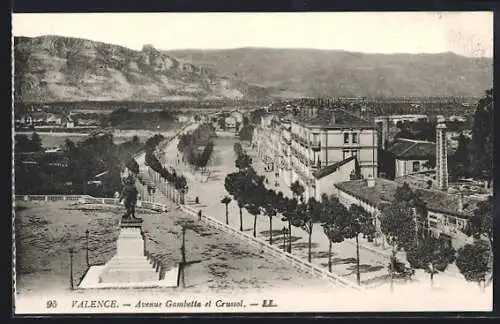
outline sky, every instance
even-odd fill
[[[12,14],[13,35],[33,37],[44,35],[56,35],[82,38],[125,46],[139,51],[145,43],[162,50],[185,49],[218,49],[250,47],[330,49],[369,53],[432,53],[453,52],[460,55],[475,57],[493,57],[493,12],[346,12],[302,13],[125,13],[31,14]]]

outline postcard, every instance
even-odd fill
[[[85,314],[264,313],[309,312],[320,313],[410,311],[492,311],[493,268],[493,12],[298,12],[292,13],[177,13],[13,14],[14,102],[12,109],[14,134],[12,159],[15,188],[13,203],[13,294],[15,315]]]

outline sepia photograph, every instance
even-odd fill
[[[13,103],[12,107],[13,239],[13,314],[131,314],[293,313],[493,311],[493,12],[428,12],[160,13],[46,13],[12,14]]]

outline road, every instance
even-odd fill
[[[234,165],[235,157],[233,150],[233,144],[238,140],[228,134],[216,139],[211,165],[211,175],[207,182],[201,181],[202,177],[200,172],[194,172],[182,162],[178,163],[177,138],[173,139],[163,150],[166,164],[173,167],[180,174],[184,174],[188,182],[189,190],[186,196],[190,201],[199,196],[200,204],[191,206],[199,209],[204,213],[220,221],[225,222],[225,206],[219,202],[227,193],[224,188],[224,179],[227,174],[237,170]],[[355,245],[350,242],[344,242],[333,246],[332,260],[333,266],[332,271],[354,282],[356,278],[355,263]],[[387,277],[386,261],[385,257],[367,250],[361,249],[360,254],[362,284],[371,284],[381,280],[385,281]],[[328,258],[328,240],[318,223],[313,230],[312,239],[312,251],[313,263],[327,267]],[[306,232],[299,228],[292,228],[292,253],[306,259],[308,250],[308,237]],[[273,244],[283,247],[283,236],[280,229],[288,225],[278,217],[273,217]],[[257,223],[257,237],[269,241],[269,218],[262,216],[258,216]],[[239,228],[239,211],[235,202],[231,202],[228,207],[229,213],[229,225],[235,228]],[[243,225],[244,231],[250,234],[253,232],[253,217],[244,208],[243,213]],[[144,164],[144,157],[142,154],[137,160],[143,173],[148,171]],[[154,198],[158,202],[166,201],[166,197],[157,191]],[[256,170],[261,172],[262,166],[256,160],[255,165]],[[279,188],[287,189],[283,182]],[[189,130],[197,126],[193,125]]]

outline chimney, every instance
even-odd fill
[[[448,180],[447,157],[447,150],[446,127],[445,122],[443,116],[438,116],[437,120],[436,131],[436,184],[438,190],[447,191],[448,187]]]
[[[367,181],[367,185],[370,189],[371,188],[375,187],[375,178],[372,178],[374,177],[370,174],[368,177]]]

